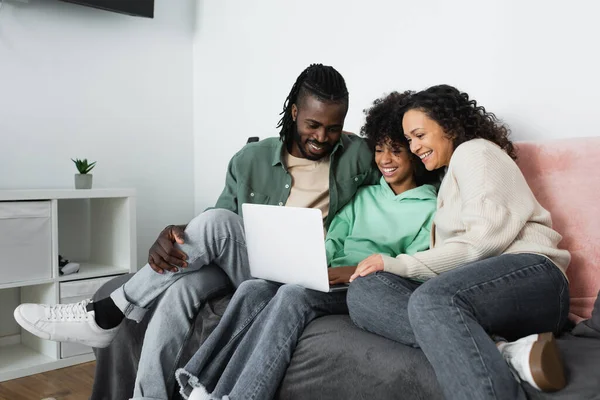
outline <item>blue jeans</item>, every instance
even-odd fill
[[[358,327],[404,344],[421,348],[432,365],[442,389],[447,399],[526,399],[525,393],[513,376],[490,335],[495,334],[511,341],[534,333],[549,332],[560,333],[567,320],[569,305],[568,282],[560,270],[547,258],[533,254],[508,254],[471,263],[440,275],[422,284],[385,272],[381,272],[357,279],[351,284],[347,296],[350,317]]]
[[[207,391],[217,398],[228,395],[231,400],[248,399],[266,400],[274,397],[290,361],[298,340],[307,324],[322,315],[347,313],[346,292],[325,293],[303,288],[297,285],[282,285],[257,279],[243,282],[236,291],[218,326],[184,368],[177,371],[176,375],[181,387],[180,393],[187,399],[193,388],[202,386]]]
[[[214,294],[222,292],[232,285],[237,288],[244,280],[250,279],[249,267],[242,220],[238,215],[228,210],[216,209],[204,212],[191,221],[185,229],[185,243],[178,247],[188,255],[189,266],[174,273],[157,274],[148,264],[142,268],[126,283],[112,293],[111,297],[127,318],[139,322],[149,311],[153,311],[145,335],[137,372],[133,396],[133,400],[168,400],[175,387],[175,371],[178,365],[183,348],[193,330],[195,317],[205,301]]]

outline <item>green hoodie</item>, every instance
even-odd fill
[[[328,265],[332,267],[345,266],[354,266],[372,254],[383,254],[394,258],[399,254],[412,254],[429,248],[431,227],[436,207],[436,188],[431,185],[423,185],[396,195],[382,177],[379,185],[367,186],[360,189],[351,202],[341,209],[331,222],[326,239],[326,249]]]

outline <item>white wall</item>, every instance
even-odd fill
[[[273,137],[283,102],[298,74],[310,63],[317,62],[333,65],[345,76],[350,93],[350,108],[345,128],[357,133],[363,121],[362,111],[377,97],[392,90],[420,89],[439,83],[449,83],[466,91],[510,125],[516,140],[571,137],[600,135],[596,121],[597,95],[600,91],[598,43],[600,28],[596,20],[600,10],[600,3],[590,0],[568,2],[535,0],[457,1],[432,0],[426,1],[353,0],[337,1],[307,0],[301,2],[222,0],[204,2],[198,10],[198,26],[194,47],[194,67],[196,206],[197,212],[214,203],[223,185],[227,162],[248,136]]]
[[[0,189],[31,188],[72,188],[75,168],[70,158],[86,158],[98,161],[94,173],[94,187],[132,187],[137,189],[138,262],[146,262],[149,247],[163,227],[170,223],[186,223],[193,215],[193,100],[192,85],[195,0],[156,0],[155,19],[136,18],[52,0],[30,0],[26,5],[7,0],[0,12]]]

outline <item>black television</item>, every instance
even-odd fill
[[[154,17],[154,0],[63,0],[61,1],[78,4],[101,9],[136,16],[152,18]]]

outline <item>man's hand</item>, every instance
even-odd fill
[[[356,268],[355,266],[346,266],[342,267],[334,267],[328,268],[329,282],[330,285],[349,283],[350,276],[353,274]]]
[[[173,243],[184,244],[184,232],[185,226],[168,225],[160,234],[158,238],[150,248],[148,262],[152,269],[157,273],[162,274],[166,271],[177,272],[179,268],[184,268],[188,266],[187,261],[187,255],[182,251],[175,247]]]
[[[350,278],[350,283],[359,276],[363,277],[377,271],[382,271],[384,268],[384,264],[382,256],[379,254],[373,254],[364,260],[360,262],[356,269],[354,273]]]

